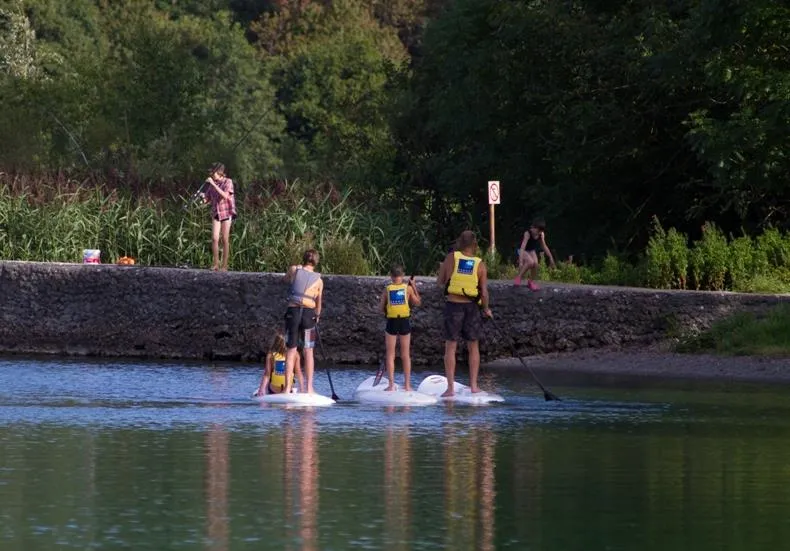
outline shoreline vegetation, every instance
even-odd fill
[[[790,384],[790,349],[785,357],[769,356],[729,356],[702,352],[691,354],[674,352],[669,345],[661,348],[645,348],[589,349],[570,352],[543,354],[523,358],[529,367],[537,372],[544,383],[550,386],[561,385],[564,380],[577,383],[589,377],[592,384],[604,382],[609,376],[616,385],[626,380],[644,379],[718,381],[770,384]],[[526,370],[518,359],[505,358],[482,364],[483,370]]]
[[[320,250],[325,274],[384,274],[397,261],[410,273],[433,274],[451,242],[463,229],[476,229],[484,251],[489,219],[485,182],[501,180],[503,201],[496,210],[497,254],[486,256],[491,278],[509,280],[516,275],[514,248],[533,219],[544,218],[557,267],[541,266],[540,279],[565,283],[756,293],[790,293],[790,203],[786,183],[790,160],[786,152],[790,114],[785,39],[790,32],[790,8],[775,2],[747,2],[735,9],[723,0],[616,4],[581,0],[562,10],[551,3],[490,0],[370,0],[281,2],[185,1],[0,0],[0,127],[13,130],[0,134],[0,259],[79,262],[84,249],[100,249],[105,264],[127,255],[143,266],[209,266],[208,210],[189,201],[211,162],[223,161],[236,186],[238,215],[232,234],[230,270],[281,272],[309,246]],[[788,346],[769,324],[785,325],[779,309],[766,320],[735,318],[703,335],[682,335],[679,348],[737,353],[784,353]],[[762,340],[757,348],[745,344],[757,334]],[[731,342],[734,333],[747,335],[741,343]]]
[[[101,249],[105,264],[123,256],[135,257],[140,265],[201,267],[209,260],[207,208],[190,202],[188,197],[159,195],[150,189],[138,194],[68,181],[60,185],[46,185],[19,179],[8,182],[6,175],[0,179],[0,225],[0,259],[40,261],[79,262],[83,248]],[[239,204],[242,215],[232,235],[232,269],[239,271],[280,271],[298,260],[299,251],[312,247],[320,249],[325,273],[352,275],[377,275],[385,271],[391,258],[417,268],[416,273],[435,273],[435,266],[444,254],[443,246],[429,241],[430,226],[414,221],[405,228],[389,213],[362,209],[350,192],[342,193],[331,187],[295,185],[244,193]],[[673,228],[665,231],[656,218],[647,249],[633,262],[608,254],[601,264],[582,266],[566,261],[551,269],[542,265],[542,280],[575,284],[620,285],[651,288],[754,292],[785,292],[790,268],[790,236],[771,228],[753,240],[745,236],[728,240],[714,224],[705,224],[702,239],[689,245],[687,237]],[[790,357],[790,306],[780,305],[761,317],[744,313],[721,320],[702,333],[680,335],[674,348],[676,352],[739,356]],[[515,265],[497,257],[488,257],[492,279],[510,279],[515,273]],[[411,258],[397,255],[410,250]]]
[[[103,263],[113,263],[123,256],[133,257],[140,265],[209,267],[209,207],[163,188],[143,187],[137,190],[84,180],[37,178],[1,173],[0,178],[0,259],[68,262],[81,261],[82,249],[100,249]],[[302,250],[313,247],[321,251],[323,272],[331,274],[360,275],[385,275],[394,261],[403,264],[410,273],[434,275],[450,244],[437,242],[434,222],[404,210],[370,209],[363,195],[331,185],[297,181],[260,184],[237,193],[238,216],[232,234],[231,270],[280,272],[298,261]],[[654,216],[645,250],[620,255],[610,252],[598,261],[578,263],[571,256],[551,269],[541,257],[540,280],[560,283],[773,294],[790,292],[790,234],[771,226],[755,236],[727,236],[713,223],[705,222],[700,239],[694,240],[674,228],[665,229]],[[481,250],[492,279],[512,279],[516,274],[515,248],[512,255],[490,255]]]

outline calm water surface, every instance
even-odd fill
[[[59,549],[310,550],[377,549],[528,550],[655,550],[784,549],[790,545],[790,389],[783,387],[737,386],[707,383],[633,384],[552,387],[565,401],[545,403],[524,374],[487,372],[485,386],[501,391],[508,403],[485,407],[383,408],[352,403],[353,388],[372,372],[360,370],[335,371],[332,378],[343,403],[322,409],[286,409],[258,404],[248,398],[260,379],[258,366],[103,362],[11,358],[0,361],[0,549],[32,551]],[[322,371],[317,389],[330,393]]]

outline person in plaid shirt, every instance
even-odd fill
[[[206,179],[207,189],[204,196],[205,203],[211,203],[212,211],[212,247],[213,259],[212,270],[220,269],[219,254],[219,243],[221,235],[223,245],[222,270],[227,271],[230,253],[230,233],[231,225],[237,214],[236,210],[233,181],[225,176],[225,166],[221,163],[214,163],[210,169],[210,176]]]

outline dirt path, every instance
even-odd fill
[[[637,376],[668,378],[685,378],[782,383],[790,383],[790,358],[748,357],[744,356],[736,357],[701,354],[679,354],[668,351],[665,346],[658,346],[648,349],[592,349],[560,354],[549,354],[523,358],[528,366],[549,378],[551,370],[567,373]],[[525,369],[517,359],[503,359],[485,364],[489,368]]]

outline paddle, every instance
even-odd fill
[[[512,337],[509,336],[505,339],[505,333],[501,331],[499,327],[496,323],[493,318],[488,318],[502,339],[507,341],[511,350],[511,354],[518,359],[522,364],[530,373],[537,384],[543,392],[546,401],[562,401],[559,397],[555,395],[545,388],[534,372],[517,352]]]
[[[374,379],[373,385],[374,387],[378,385],[381,380],[382,377],[385,369],[385,361],[383,360],[382,359],[379,365],[378,370]]]
[[[340,401],[340,399],[335,392],[331,375],[328,365],[327,357],[324,351],[318,327],[318,325],[315,326],[316,336],[316,340],[318,345],[325,365],[325,369],[327,374],[332,394],[331,393],[331,398],[336,401]]]

